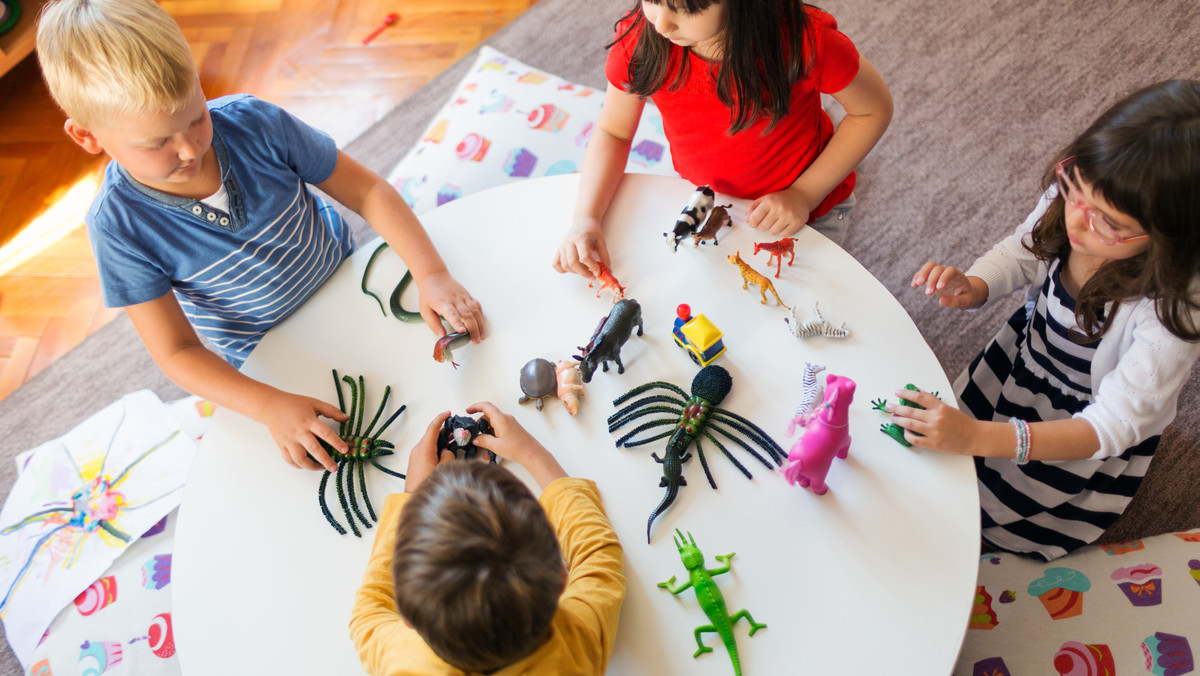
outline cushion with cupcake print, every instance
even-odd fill
[[[1124,676],[1143,673],[1163,676],[1200,675],[1196,665],[1200,657],[1200,529],[1119,543],[1089,546],[1047,564],[1008,553],[982,555],[976,593],[963,646],[954,674],[961,676],[1020,676],[1026,674],[1059,674],[1065,676]]]
[[[577,172],[581,167],[586,144],[601,110],[605,90],[587,87],[526,65],[488,46],[482,47],[478,58],[413,148],[387,176],[416,214],[472,193],[526,178]],[[676,176],[658,110],[652,102],[646,102],[625,171]]]

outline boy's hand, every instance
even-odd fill
[[[790,187],[780,191],[765,195],[753,201],[747,209],[747,224],[752,228],[779,236],[789,236],[803,228],[814,205],[798,188]]]
[[[526,468],[538,483],[543,488],[555,479],[568,476],[549,451],[542,445],[510,415],[502,413],[495,405],[489,402],[478,402],[466,408],[467,413],[483,413],[494,430],[494,435],[481,434],[472,439],[476,446],[490,451],[503,458],[517,463]]]
[[[348,415],[332,405],[314,398],[282,392],[268,399],[262,410],[260,420],[267,426],[285,461],[294,467],[302,469],[336,471],[337,464],[316,439],[322,439],[340,453],[347,453],[348,447],[335,431],[320,421],[320,416],[328,417],[341,422],[348,419]]]
[[[450,417],[451,413],[446,411],[437,415],[427,428],[424,435],[411,450],[408,465],[405,482],[405,492],[412,493],[433,471],[438,465],[455,460],[455,454],[451,451],[439,452],[437,445],[439,434],[444,421]]]
[[[598,271],[597,264],[602,263],[609,267],[610,261],[605,240],[599,224],[594,222],[581,222],[574,225],[566,234],[555,256],[553,267],[559,273],[572,272],[592,280]]]
[[[440,337],[446,334],[439,317],[443,318],[458,332],[469,331],[473,343],[478,343],[484,338],[482,309],[479,302],[460,284],[446,272],[437,272],[427,276],[418,283],[420,312],[429,327]]]
[[[987,299],[987,284],[977,277],[968,277],[956,267],[942,265],[934,261],[929,261],[923,265],[913,278],[911,284],[913,288],[925,285],[925,295],[933,295],[937,297],[941,306],[956,309],[971,309],[981,306]]]
[[[979,427],[978,421],[969,415],[946,404],[928,392],[905,389],[896,391],[895,395],[921,405],[924,409],[889,403],[884,410],[893,414],[892,421],[905,430],[904,437],[912,445],[951,454],[972,455],[972,450],[978,447],[973,438]]]

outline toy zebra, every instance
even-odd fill
[[[715,194],[710,186],[698,186],[691,196],[687,204],[676,221],[673,231],[668,233],[663,233],[666,240],[673,247],[673,251],[677,251],[678,244],[685,236],[695,233],[700,227],[713,207]]]
[[[846,338],[851,334],[844,321],[840,326],[835,327],[821,315],[819,308],[819,303],[814,303],[814,311],[816,319],[801,323],[796,316],[794,308],[790,310],[790,317],[784,320],[790,333],[794,336],[800,338],[807,338],[815,336],[823,336],[831,338]]]
[[[817,378],[818,373],[825,370],[826,366],[806,362],[802,377],[802,399],[800,405],[795,410],[793,419],[789,423],[787,434],[790,438],[795,432],[797,427],[807,427],[810,415],[816,405],[822,401],[824,386]]]

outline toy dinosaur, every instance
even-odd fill
[[[790,309],[788,305],[783,304],[772,283],[769,279],[754,270],[740,258],[740,252],[735,252],[735,254],[727,256],[727,260],[739,268],[743,282],[743,289],[747,289],[749,284],[754,284],[759,290],[762,296],[762,305],[767,303],[766,292],[769,290],[774,296],[778,304],[786,309]]]
[[[682,532],[676,529],[677,536],[674,540],[682,561],[689,574],[689,580],[675,587],[676,576],[672,576],[668,581],[658,583],[658,587],[666,589],[676,595],[690,587],[694,589],[701,606],[711,623],[696,628],[694,634],[698,647],[693,658],[714,649],[704,645],[701,635],[706,632],[718,633],[729,654],[736,676],[741,676],[741,668],[733,628],[740,619],[745,618],[750,624],[749,636],[753,636],[759,629],[766,628],[766,624],[756,622],[747,610],[743,609],[729,616],[723,595],[713,579],[714,576],[728,572],[731,568],[730,561],[735,553],[715,557],[724,566],[709,570],[704,567],[704,557],[690,532],[685,540]]]
[[[772,261],[776,262],[777,268],[775,278],[779,278],[781,270],[783,253],[791,255],[788,262],[790,268],[795,259],[794,248],[795,238],[786,237],[774,242],[760,243],[754,243],[753,254],[755,255],[761,251],[769,252],[768,267]]]

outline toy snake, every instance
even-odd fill
[[[406,310],[401,306],[401,297],[413,280],[411,270],[407,270],[399,283],[394,289],[389,300],[389,305],[392,315],[398,320],[411,323],[423,322],[423,318],[420,313]],[[367,281],[372,267],[379,254],[390,245],[385,242],[374,250],[369,258],[360,283],[360,287],[363,293],[368,295],[375,299],[386,317],[387,312],[384,308],[382,300],[374,293],[367,288]]]

